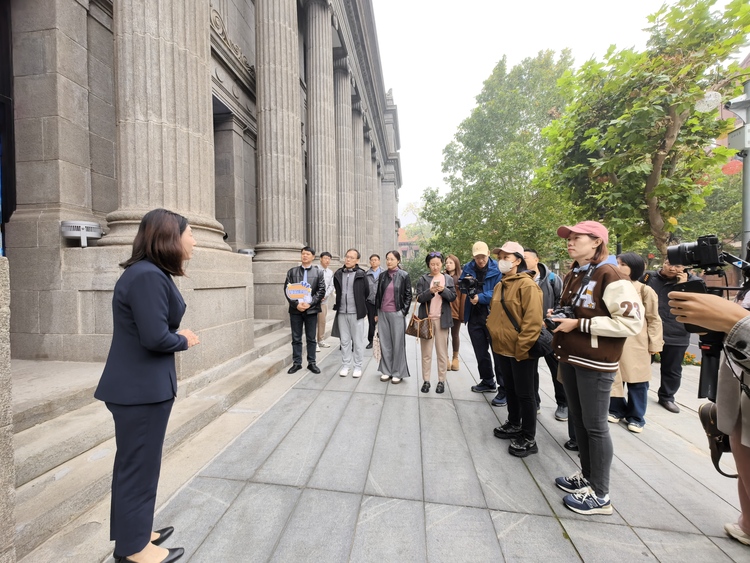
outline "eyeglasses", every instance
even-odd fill
[[[442,259],[443,255],[439,252],[430,252],[428,255],[429,258],[434,258],[436,257]]]

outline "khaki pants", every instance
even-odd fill
[[[327,311],[327,304],[321,303],[320,307],[322,311],[318,314],[317,321],[317,341],[320,342],[324,339],[326,323]]]
[[[451,329],[441,329],[440,318],[436,319],[430,319],[433,330],[433,338],[428,340],[420,339],[422,358],[422,373],[424,381],[429,381],[431,376],[432,356],[433,345],[437,354],[438,381],[445,381],[448,364],[448,336]]]

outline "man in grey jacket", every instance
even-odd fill
[[[375,303],[377,288],[378,277],[382,271],[380,267],[380,257],[376,254],[372,254],[369,259],[370,263],[370,267],[365,274],[368,285],[367,310],[368,324],[368,342],[367,349],[373,348],[373,341],[376,324],[375,318],[377,314]]]

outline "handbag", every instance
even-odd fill
[[[552,341],[553,335],[542,323],[542,326],[539,337],[529,351],[529,358],[536,359],[543,357],[552,352]],[[506,306],[504,300],[504,286],[501,286],[501,304],[507,316],[517,333],[521,332],[520,326],[515,319]]]
[[[372,353],[375,360],[379,362],[381,360],[382,356],[381,346],[379,336],[379,331],[376,324],[375,332],[374,332]]]
[[[421,339],[432,339],[433,335],[432,324],[429,318],[420,319],[417,315],[417,305],[415,301],[414,310],[406,330],[406,334]]]
[[[716,470],[722,475],[731,478],[737,478],[737,475],[731,475],[726,473],[720,468],[719,463],[721,456],[725,453],[731,452],[729,437],[717,428],[717,418],[716,414],[717,406],[714,402],[708,402],[700,405],[698,411],[699,419],[706,433],[709,443],[709,448],[713,464]]]

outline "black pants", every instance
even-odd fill
[[[661,352],[661,364],[660,368],[661,374],[661,384],[658,393],[659,400],[674,402],[676,392],[680,389],[682,371],[682,362],[688,345],[683,346],[667,345],[665,344]]]
[[[538,359],[530,359],[519,361],[512,357],[498,356],[500,365],[503,372],[507,376],[505,380],[508,414],[508,421],[515,426],[521,425],[523,437],[533,441],[535,439],[536,423],[536,404],[534,394],[534,373],[538,364]]]
[[[158,403],[141,405],[121,405],[105,403],[113,416],[115,426],[116,452],[113,471],[110,525],[110,539],[115,541],[115,552],[120,556],[127,556],[141,551],[151,539],[156,496],[159,478],[165,434],[174,399]]]
[[[302,332],[304,328],[307,344],[307,356],[308,364],[316,362],[317,334],[317,314],[290,314],[290,320],[292,336],[293,360],[293,364],[302,365]]]
[[[367,301],[366,303],[368,323],[368,343],[372,345],[376,326],[375,316],[377,315],[377,310],[375,305]]]
[[[496,381],[498,392],[504,395],[505,391],[505,385],[502,371],[499,362],[500,356],[491,351],[491,338],[485,323],[476,323],[469,321],[467,327],[477,362],[480,377],[486,384],[491,385]],[[493,371],[493,358],[494,360],[494,374]]]
[[[555,401],[558,406],[567,406],[567,402],[564,388],[561,382],[557,380],[558,360],[554,357],[554,353],[550,353],[544,357],[551,374],[554,390]],[[539,377],[538,364],[534,374],[535,396],[537,406],[541,405],[541,399],[539,393]]]

